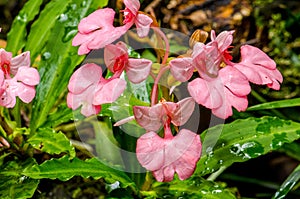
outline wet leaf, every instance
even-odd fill
[[[300,178],[300,165],[298,165],[294,170],[283,183],[279,189],[272,198],[275,199],[279,199],[286,198],[287,195],[293,188],[299,180]]]
[[[70,180],[73,176],[81,176],[85,178],[92,177],[96,179],[100,178],[104,178],[108,183],[114,183],[119,180],[121,188],[131,187],[135,191],[135,186],[131,180],[123,171],[115,169],[104,164],[96,158],[89,159],[84,161],[77,158],[70,160],[68,156],[64,156],[58,160],[54,158],[44,162],[40,165],[34,165],[33,167],[27,168],[21,174],[34,179],[42,179],[46,178],[51,179],[58,179],[64,181]]]
[[[67,152],[70,156],[70,158],[74,158],[76,154],[75,155],[75,150],[70,141],[62,132],[56,132],[53,130],[49,128],[42,128],[27,141],[36,149],[50,154],[62,154],[60,153]]]
[[[285,143],[289,143],[300,138],[300,123],[295,122],[288,120],[283,120],[276,117],[270,117],[266,116],[261,118],[250,118],[237,120],[229,124],[219,125],[211,128],[204,132],[201,136],[203,144],[202,152],[202,156],[197,166],[196,174],[205,175],[217,171],[221,166],[226,167],[230,166],[233,162],[243,162],[262,155],[279,148]]]

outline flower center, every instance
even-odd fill
[[[10,76],[10,63],[4,61],[4,63],[1,63],[1,70],[4,72],[5,76]]]
[[[126,8],[120,12],[123,12],[124,13],[124,17],[123,24],[127,24],[128,22],[132,22],[134,20],[135,16],[128,8]]]
[[[113,68],[113,71],[112,72],[123,71],[128,61],[128,55],[126,54],[124,54],[116,58]]]

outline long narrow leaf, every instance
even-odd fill
[[[31,60],[34,60],[36,57],[41,51],[47,41],[47,39],[54,25],[57,20],[62,20],[63,16],[64,17],[63,13],[68,5],[71,1],[72,0],[66,0],[62,1],[54,0],[55,1],[50,1],[45,7],[41,13],[39,17],[33,24],[31,27],[30,33],[29,33],[26,45],[25,50],[30,50],[31,54]]]
[[[294,99],[289,99],[276,101],[264,103],[249,107],[247,110],[248,111],[252,111],[268,109],[283,108],[291,107],[300,106],[300,98],[296,98]]]
[[[196,173],[202,175],[202,176],[217,171],[222,166],[227,167],[236,162],[243,162],[262,155],[279,148],[285,143],[289,143],[300,138],[300,124],[292,121],[280,119],[276,117],[263,117],[261,118],[250,118],[237,120],[229,124],[219,125],[209,129],[201,135],[203,143],[202,156],[197,166]]]
[[[279,189],[275,194],[273,197],[273,199],[281,199],[286,197],[286,196],[293,188],[299,180],[300,178],[300,165],[298,165],[294,170],[284,182]]]
[[[64,181],[68,180],[74,176],[81,176],[85,178],[92,177],[96,179],[100,178],[104,178],[108,183],[113,183],[119,181],[121,187],[125,188],[126,187],[131,187],[134,191],[135,186],[129,177],[123,172],[119,170],[110,167],[104,164],[95,158],[90,159],[85,161],[75,158],[70,161],[69,157],[65,156],[59,159],[53,159],[46,161],[40,165],[36,165],[30,168],[26,168],[21,174],[34,179],[42,179],[46,178],[51,179],[58,179]]]
[[[29,0],[24,6],[14,20],[10,31],[7,36],[7,45],[6,50],[11,52],[15,55],[20,49],[24,47],[26,39],[27,34],[26,27],[28,23],[32,21],[39,12],[40,11],[40,7],[43,2],[43,0]]]

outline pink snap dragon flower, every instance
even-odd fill
[[[223,31],[217,37],[214,31],[211,31],[211,42],[205,45],[199,42],[194,45],[191,57],[177,58],[170,61],[170,71],[177,80],[183,82],[188,81],[192,76],[195,69],[198,71],[200,77],[194,80],[188,84],[188,88],[189,92],[196,102],[212,110],[212,113],[217,116],[224,119],[232,115],[232,107],[236,108],[239,111],[243,111],[247,109],[248,105],[247,96],[251,90],[249,83],[249,81],[256,84],[265,84],[269,87],[278,90],[282,81],[282,76],[276,68],[275,62],[269,58],[266,54],[257,48],[247,45],[241,47],[241,63],[235,63],[231,62],[232,58],[228,51],[233,40],[233,31]]]
[[[191,176],[195,170],[196,164],[200,157],[201,153],[201,147],[202,147],[199,135],[196,134],[189,130],[185,129],[180,130],[176,136],[173,136],[171,131],[170,124],[172,123],[176,126],[180,126],[186,123],[193,111],[195,104],[192,98],[186,98],[176,103],[163,101],[151,107],[147,107],[137,106],[133,107],[134,115],[137,122],[148,131],[148,132],[138,139],[136,149],[137,157],[142,166],[151,171],[156,179],[156,180],[166,182],[172,180],[175,173],[176,172],[181,180],[183,180]],[[163,138],[157,135],[155,131],[159,130],[162,125],[164,128],[164,136]]]
[[[19,97],[23,102],[28,103],[32,101],[35,96],[35,86],[40,82],[40,77],[38,71],[34,68],[30,68],[30,52],[28,51],[21,54],[17,56],[12,58],[12,53],[8,52],[3,49],[0,49],[0,67],[1,65],[0,74],[0,87],[1,85],[0,92],[1,97],[0,100],[0,105],[5,107],[10,108],[14,107],[16,102],[16,97]]]
[[[86,116],[88,116],[99,113],[101,109],[101,104],[110,103],[114,101],[121,95],[124,90],[126,86],[125,80],[117,78],[107,80],[102,77],[102,69],[97,65],[88,63],[79,68],[72,76],[69,82],[68,88],[69,92],[67,96],[67,102],[68,106],[74,110],[81,106],[81,113]]]
[[[78,26],[78,31],[79,31],[72,41],[73,46],[80,46],[78,50],[78,54],[81,55],[89,53],[92,49],[98,49],[102,48],[118,39],[127,32],[132,25],[136,23],[137,32],[140,37],[146,37],[149,31],[150,26],[153,21],[150,17],[146,15],[139,12],[140,4],[138,0],[123,0],[126,7],[124,11],[125,18],[124,21],[124,25],[119,27],[114,27],[113,23],[114,21],[115,11],[110,8],[106,8],[97,10],[81,20]]]
[[[112,44],[107,45],[104,50],[104,60],[106,65],[110,71],[114,73],[114,76],[119,77],[124,70],[125,70],[129,80],[134,83],[139,83],[145,80],[148,76],[150,72],[152,63],[150,60],[144,59],[137,59],[129,58],[128,54],[128,50],[125,43],[119,41],[116,45]]]

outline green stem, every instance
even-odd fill
[[[16,103],[13,109],[12,108],[12,113],[17,127],[21,127],[21,118],[20,107],[20,103],[19,99],[16,99]]]

